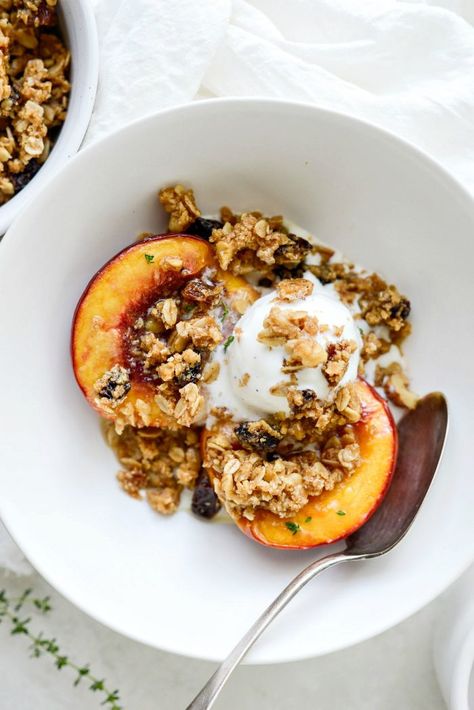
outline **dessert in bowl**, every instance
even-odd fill
[[[421,394],[440,388],[450,401],[451,430],[441,468],[419,516],[403,543],[385,559],[336,571],[304,591],[253,650],[249,662],[274,662],[308,657],[345,647],[379,632],[409,615],[447,586],[472,559],[472,491],[468,447],[473,423],[468,392],[473,379],[469,359],[459,355],[472,350],[472,330],[466,327],[472,295],[471,263],[474,220],[473,199],[436,165],[396,138],[356,120],[303,105],[261,100],[228,100],[198,103],[157,114],[81,152],[23,213],[3,239],[0,263],[0,320],[6,336],[0,346],[3,416],[1,433],[0,512],[3,520],[34,566],[63,594],[100,621],[125,634],[156,647],[196,657],[221,659],[265,606],[306,563],[326,552],[322,546],[304,550],[283,550],[258,544],[241,533],[223,507],[211,521],[198,519],[191,511],[193,493],[183,487],[177,512],[166,516],[124,494],[114,477],[117,470],[130,472],[98,433],[98,418],[74,380],[70,354],[70,334],[74,311],[89,279],[121,250],[128,249],[140,232],[168,237],[169,217],[157,203],[157,189],[180,184],[193,188],[201,214],[221,221],[219,207],[228,204],[238,216],[257,209],[266,217],[281,214],[290,233],[306,233],[383,277],[411,301],[413,334],[402,343],[412,390]],[[219,327],[229,327],[212,353],[231,359],[236,340],[223,350],[234,313],[215,312]],[[278,530],[287,531],[293,545],[302,543],[306,527],[293,534],[278,516]],[[382,391],[400,389],[395,371],[381,382]],[[371,386],[375,379],[368,360],[363,378]],[[337,524],[347,518],[347,502],[337,505],[346,516],[334,514]],[[114,421],[105,423],[114,445]],[[204,240],[204,249],[216,250],[217,243]],[[93,384],[105,374],[105,369],[94,374]],[[179,448],[198,450],[193,441]],[[223,406],[231,405],[229,386]],[[246,416],[245,422],[267,418]]]
[[[199,516],[212,519],[221,504],[243,532],[264,545],[293,549],[314,547],[344,538],[364,523],[382,500],[396,464],[397,433],[386,399],[400,406],[415,407],[417,398],[408,388],[401,347],[410,330],[410,301],[377,274],[364,271],[310,234],[285,223],[283,216],[266,217],[258,211],[235,214],[227,207],[221,208],[220,219],[202,217],[192,189],[177,185],[160,189],[159,198],[170,217],[167,235],[139,235],[139,241],[112,258],[89,283],[76,309],[72,332],[72,360],[77,381],[90,404],[109,424],[105,432],[123,467],[117,478],[125,491],[137,499],[144,492],[153,510],[167,515],[177,511],[183,487],[193,490],[192,510]],[[367,369],[372,385],[363,379]]]

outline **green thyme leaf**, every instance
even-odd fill
[[[224,322],[229,314],[229,312],[230,312],[228,307],[224,301],[221,301],[219,305],[220,305],[222,309],[222,313],[220,317],[221,322]]]
[[[285,525],[290,532],[294,535],[299,532],[300,528],[299,524],[298,524],[294,522],[286,522]]]
[[[342,510],[338,510],[340,511],[337,511],[337,515],[341,516],[345,516],[346,514],[346,512]]]
[[[312,517],[311,516],[307,516],[309,517],[306,517],[304,522],[307,523],[311,522],[312,521]]]
[[[68,660],[67,656],[57,656],[55,664],[59,671],[60,670],[64,667],[68,665]]]
[[[228,337],[224,344],[224,352],[226,352],[228,348],[232,343],[235,339],[236,338],[232,335]]]
[[[146,254],[144,254],[145,259],[147,262],[148,263],[152,263],[154,260],[154,255]]]
[[[78,685],[82,678],[88,677],[90,691],[102,693],[102,705],[107,707],[111,710],[124,710],[120,704],[119,691],[111,690],[107,687],[104,679],[100,679],[93,675],[88,665],[84,664],[79,665],[61,652],[58,644],[54,638],[45,638],[41,632],[36,633],[29,627],[32,621],[30,617],[23,619],[19,617],[18,612],[22,607],[28,605],[38,612],[44,614],[52,610],[49,597],[39,598],[32,597],[32,589],[26,589],[22,595],[13,599],[8,596],[6,590],[0,590],[0,622],[11,622],[10,635],[25,635],[30,642],[29,649],[31,658],[39,658],[48,654],[58,670],[66,668],[75,673],[74,687]]]

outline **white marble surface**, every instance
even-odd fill
[[[443,613],[444,602],[443,595],[405,622],[378,637],[336,654],[297,663],[260,667],[241,667],[234,675],[215,710],[292,710],[298,708],[365,710],[444,710],[445,706],[437,684],[432,661],[432,636],[437,621]],[[32,628],[58,638],[64,653],[81,663],[89,661],[96,674],[107,679],[111,688],[120,688],[124,709],[129,710],[182,710],[214,669],[213,664],[170,655],[130,641],[94,622],[56,594],[36,574],[26,580],[0,574],[0,588],[6,587],[11,595],[20,592],[30,584],[38,594],[51,594],[54,609],[46,619],[33,614]],[[10,637],[7,625],[0,627],[0,663],[2,679],[0,685],[0,709],[5,710],[91,710],[100,707],[100,700],[83,686],[72,688],[73,677],[68,669],[58,672],[49,658],[29,659],[27,638]]]

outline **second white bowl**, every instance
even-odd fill
[[[67,117],[61,129],[57,140],[50,155],[40,170],[22,191],[0,207],[0,236],[5,232],[16,217],[33,197],[38,194],[49,180],[79,149],[91,118],[97,87],[99,67],[99,50],[95,17],[89,0],[59,0],[58,11],[62,33],[71,53],[71,92]]]

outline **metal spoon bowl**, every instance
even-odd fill
[[[346,547],[340,552],[329,555],[312,563],[296,576],[263,613],[219,667],[186,710],[206,710],[211,708],[232,672],[270,623],[299,591],[320,572],[342,562],[373,558],[385,554],[395,547],[408,531],[424,499],[436,472],[442,454],[448,426],[448,412],[446,399],[442,393],[431,393],[422,399],[414,410],[405,415],[398,425],[399,448],[396,469],[391,485],[381,505],[366,523],[346,540]]]

